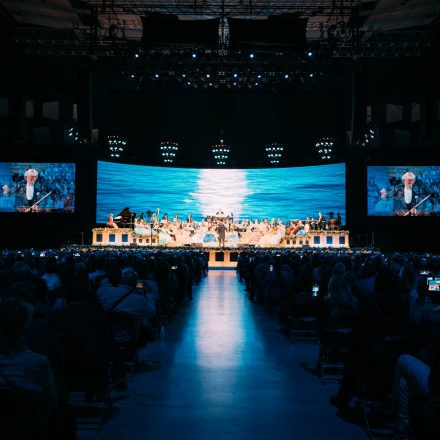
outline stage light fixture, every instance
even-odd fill
[[[362,147],[374,147],[379,145],[379,131],[377,128],[373,127],[374,128],[368,128],[364,134],[364,136],[361,142]]]
[[[334,150],[334,146],[335,142],[334,138],[330,137],[320,137],[315,143],[315,148],[318,156],[321,160],[326,161],[330,160],[333,158]]]
[[[121,137],[117,135],[111,135],[107,136],[107,145],[109,157],[113,159],[118,159],[122,157],[125,151],[127,143],[126,140]]]
[[[225,144],[223,137],[220,137],[219,142],[211,147],[211,151],[213,155],[214,160],[217,166],[221,166],[226,165],[227,161],[228,161],[230,152],[230,148],[229,146]]]
[[[268,161],[271,165],[278,165],[283,160],[283,156],[285,149],[284,145],[278,142],[275,141],[265,146],[265,150]]]
[[[177,155],[179,148],[179,146],[177,142],[171,141],[162,141],[160,144],[160,153],[164,164],[172,164],[174,161]]]

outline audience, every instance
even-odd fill
[[[384,398],[386,402],[393,402],[392,395],[397,399],[395,438],[408,438],[412,436],[417,439],[439,438],[438,424],[435,414],[440,415],[438,342],[440,338],[440,296],[438,291],[428,290],[428,278],[434,279],[440,276],[440,256],[409,254],[385,254],[364,250],[292,250],[286,251],[251,250],[240,253],[237,268],[240,281],[244,281],[250,300],[265,304],[269,311],[278,306],[284,330],[288,335],[297,325],[301,316],[313,314],[318,320],[317,336],[322,335],[323,330],[350,330],[350,342],[345,359],[342,381],[338,392],[330,401],[346,414],[354,397],[365,400],[365,392],[371,398],[373,394],[373,383],[380,391],[374,398]],[[411,408],[429,408],[418,411]],[[280,270],[281,258],[284,264]]]
[[[126,370],[121,370],[121,363],[130,359],[121,359],[117,346],[120,341],[114,331],[114,315],[128,316],[137,322],[140,330],[135,348],[139,348],[159,333],[159,326],[163,327],[165,318],[169,319],[185,301],[192,298],[192,285],[201,280],[207,269],[206,256],[201,252],[189,251],[104,251],[85,248],[81,250],[5,251],[0,255],[0,438],[29,439],[75,439],[75,417],[69,404],[69,392],[77,389],[79,383],[84,387],[86,399],[105,399],[102,386],[107,379],[118,384]]]
[[[128,316],[149,332],[150,337],[159,334],[159,328],[187,301],[192,299],[192,286],[206,276],[207,262],[204,253],[190,250],[99,250],[85,248],[80,250],[6,251],[0,256],[0,399],[10,398],[25,409],[35,407],[36,411],[22,411],[30,417],[28,423],[14,424],[14,420],[3,413],[0,435],[5,438],[14,430],[25,438],[30,429],[50,436],[55,417],[67,412],[72,373],[87,375],[100,370],[96,363],[82,361],[84,354],[100,362],[101,369],[116,375],[114,366],[120,362],[115,349],[117,342],[113,321],[115,314]],[[320,329],[351,329],[351,337],[340,387],[332,402],[342,411],[350,407],[353,396],[359,398],[367,376],[371,373],[372,358],[382,369],[383,390],[397,401],[396,418],[396,435],[405,438],[410,431],[415,438],[434,438],[437,431],[434,413],[438,410],[439,382],[440,294],[428,289],[428,278],[440,277],[440,256],[412,254],[385,254],[363,250],[253,250],[241,251],[236,271],[244,283],[250,299],[266,306],[276,317],[285,330],[294,327],[302,313],[313,313]]]

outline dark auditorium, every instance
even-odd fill
[[[440,433],[440,0],[0,0],[0,440],[439,440]]]

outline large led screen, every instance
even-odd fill
[[[2,162],[0,166],[0,212],[9,212],[38,213],[44,212],[49,213],[73,213],[75,203],[75,164],[69,163],[22,163]]]
[[[373,216],[436,216],[440,215],[440,166],[368,166],[368,215]]]
[[[177,214],[181,219],[185,219],[189,213],[195,221],[200,221],[221,211],[237,220],[273,218],[285,221],[292,219],[318,218],[319,211],[325,216],[330,212],[340,213],[342,222],[345,223],[345,164],[335,164],[303,167],[262,169],[193,169],[144,166],[105,162],[98,162],[97,207],[97,222],[106,222],[111,211],[116,216],[124,207],[129,207],[131,212],[140,213],[160,210],[161,215],[167,213],[171,219]]]

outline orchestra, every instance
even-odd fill
[[[170,218],[167,212],[160,216],[160,210],[148,211],[139,215],[130,211],[130,207],[126,207],[116,216],[110,213],[106,226],[112,228],[128,228],[133,229],[134,234],[140,237],[145,236],[158,237],[158,245],[174,245],[205,244],[219,242],[219,230],[225,230],[224,242],[235,245],[239,244],[255,246],[277,246],[289,239],[302,238],[307,237],[310,233],[318,231],[333,231],[341,229],[341,215],[334,216],[334,212],[326,213],[327,219],[320,211],[317,219],[308,217],[304,220],[295,219],[284,222],[280,219],[253,219],[234,220],[233,214],[226,215],[221,209],[214,215],[207,215],[198,223],[188,214],[185,221],[180,220],[177,214]]]

